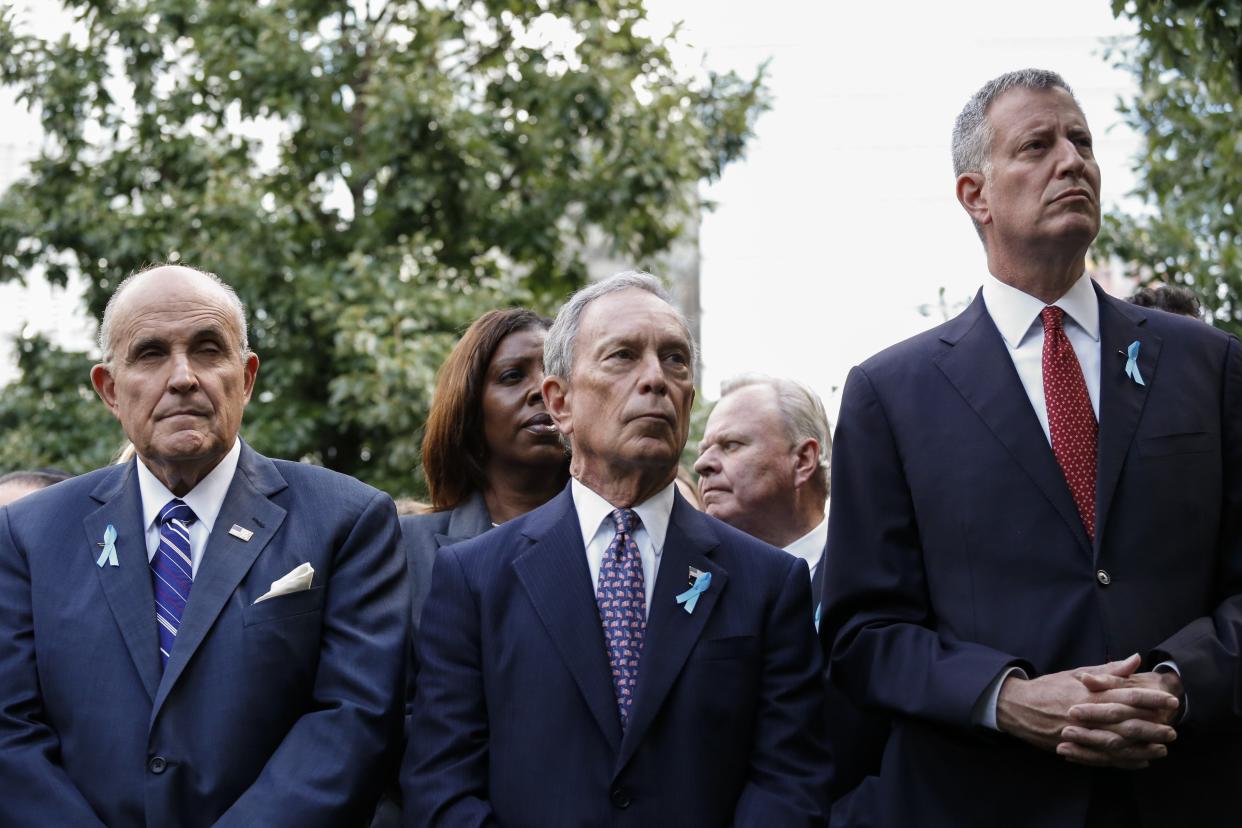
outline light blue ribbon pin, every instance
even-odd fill
[[[1140,386],[1145,386],[1145,383],[1141,375],[1137,364],[1137,360],[1140,349],[1140,342],[1136,340],[1128,346],[1127,355],[1127,361],[1125,367],[1125,373]]]
[[[689,614],[693,612],[701,595],[706,591],[710,584],[711,580],[711,572],[704,572],[697,577],[694,584],[686,591],[676,596],[677,603],[684,604],[685,611]]]
[[[113,525],[109,524],[106,528],[103,540],[103,549],[97,561],[97,566],[102,568],[106,562],[111,566],[115,567],[119,566],[115,545],[117,533]]]

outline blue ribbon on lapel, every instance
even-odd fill
[[[685,611],[689,614],[693,612],[702,593],[706,591],[710,584],[711,580],[711,572],[705,572],[698,576],[695,581],[694,585],[684,592],[676,596],[677,603],[684,604]]]
[[[103,539],[103,549],[97,561],[97,566],[102,568],[106,562],[111,566],[115,567],[119,566],[115,545],[117,534],[115,527],[109,523],[106,528]]]
[[[1127,355],[1127,361],[1125,367],[1125,373],[1139,385],[1144,387],[1145,383],[1139,371],[1137,360],[1140,349],[1140,342],[1136,340],[1128,346]]]

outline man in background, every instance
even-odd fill
[[[747,373],[722,382],[721,397],[709,415],[695,468],[707,513],[799,558],[807,565],[818,613],[827,538],[826,504],[829,493],[831,438],[827,415],[818,394],[794,380]],[[882,718],[863,714],[833,687],[829,686],[825,709],[825,721],[832,758],[832,824],[867,825],[873,779],[860,788],[868,777],[877,774],[888,727]]]
[[[37,469],[11,472],[0,476],[0,507],[8,505],[25,496],[58,483],[71,477],[68,473],[55,469]]]

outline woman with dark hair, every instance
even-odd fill
[[[434,512],[400,519],[413,589],[413,617],[416,628],[429,585],[432,566],[437,548],[477,536],[488,529],[540,506],[561,490],[568,480],[568,457],[542,401],[543,341],[552,321],[524,308],[489,311],[470,325],[441,368],[422,444],[424,469]]]

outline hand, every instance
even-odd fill
[[[1107,676],[1122,680],[1129,678],[1142,662],[1135,654],[1127,659],[1102,665],[1050,674],[1029,680],[1011,676],[1003,683],[997,704],[997,723],[1001,730],[1044,750],[1055,751],[1072,761],[1126,768],[1144,768],[1151,760],[1163,756],[1167,750],[1163,741],[1127,741],[1108,750],[1098,746],[1067,743],[1064,731],[1069,727],[1076,736],[1081,724],[1068,713],[1074,706],[1118,701],[1088,688],[1082,680],[1088,675]],[[1126,688],[1125,699],[1138,705],[1160,706],[1169,695],[1149,688]],[[1152,731],[1150,735],[1167,736],[1163,731]],[[1120,691],[1110,685],[1109,693]]]
[[[1165,673],[1135,673],[1124,675],[1085,671],[1078,677],[1085,688],[1096,696],[1096,700],[1077,704],[1070,708],[1069,716],[1075,723],[1062,731],[1064,741],[1056,747],[1058,754],[1073,762],[1099,766],[1117,766],[1116,757],[1136,757],[1153,754],[1150,758],[1158,758],[1168,751],[1155,750],[1174,741],[1177,735],[1172,725],[1178,714],[1183,689],[1178,673],[1172,671]]]

